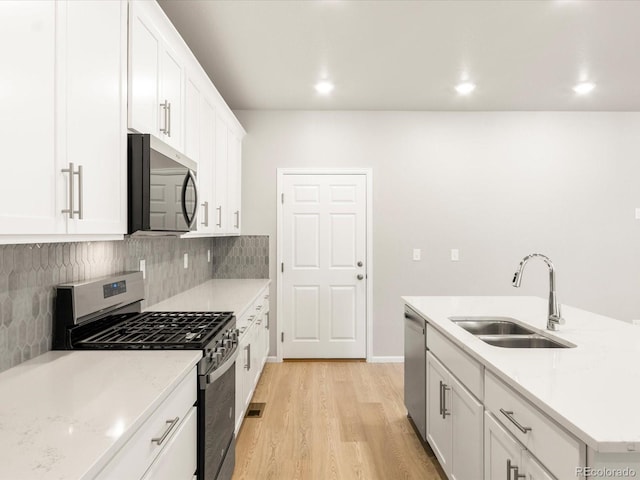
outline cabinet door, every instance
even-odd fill
[[[526,480],[556,480],[551,474],[547,472],[545,468],[534,458],[531,455],[528,451],[523,451],[522,456],[522,469],[526,476]]]
[[[127,142],[126,131],[127,6],[125,1],[96,1],[71,2],[59,3],[59,8],[66,8],[63,32],[66,55],[60,64],[66,82],[61,82],[65,87],[60,99],[65,108],[64,137],[60,142],[64,151],[60,158],[65,166],[71,162],[77,167],[82,167],[82,175],[74,175],[75,201],[74,209],[81,210],[82,219],[76,218],[68,224],[68,233],[97,234],[126,234],[126,207],[126,154]],[[64,194],[68,188],[62,188]]]
[[[427,377],[428,381],[427,390],[427,439],[438,459],[444,471],[448,474],[451,470],[451,451],[452,447],[451,412],[450,404],[451,390],[444,390],[451,387],[448,373],[442,364],[429,352],[427,352]],[[448,406],[448,411],[443,410]]]
[[[246,403],[245,405],[244,382],[245,363],[244,360],[244,341],[237,347],[241,350],[236,361],[236,396],[235,403],[236,401],[235,411],[236,415],[235,424],[235,429],[236,435],[241,425],[243,417],[245,413]]]
[[[213,195],[214,177],[213,173],[215,156],[215,109],[207,99],[203,97],[201,101],[200,146],[200,155],[198,163],[198,175],[199,197],[200,206],[198,228],[198,233],[213,233],[214,229],[214,224],[216,215]]]
[[[229,129],[228,136],[228,197],[229,211],[231,215],[231,222],[229,232],[234,235],[240,235],[241,231],[241,143],[239,138]]]
[[[523,449],[519,444],[492,416],[489,412],[485,412],[484,443],[484,454],[485,458],[484,462],[485,480],[511,480],[513,470],[509,471],[508,467],[518,468],[521,474],[523,470],[521,462]]]
[[[2,64],[3,103],[0,113],[0,128],[3,140],[3,156],[0,185],[0,234],[41,234],[62,233],[65,227],[62,214],[62,199],[56,199],[57,184],[63,181],[64,177],[55,161],[55,83],[54,78],[56,54],[56,3],[49,1],[22,2],[18,1],[9,2],[3,1],[0,5],[0,39],[3,45]]]
[[[175,53],[167,46],[163,44],[160,54],[160,98],[162,106],[160,109],[160,125],[161,139],[179,151],[183,151],[182,133],[183,125],[183,106],[182,99],[183,69],[181,61]]]
[[[246,344],[244,350],[244,367],[243,380],[244,384],[243,391],[244,402],[245,406],[248,405],[253,394],[255,365],[252,362],[252,350],[255,348],[254,343],[254,335],[255,331],[252,325],[250,326],[246,334]]]
[[[451,412],[452,442],[451,476],[452,480],[477,480],[478,474],[483,471],[483,440],[484,436],[483,421],[484,407],[463,385],[450,374],[451,387],[450,406]]]
[[[200,162],[201,144],[200,140],[201,134],[201,110],[202,102],[200,89],[194,80],[187,74],[185,85],[185,105],[184,128],[184,152],[188,157],[197,162]],[[200,164],[197,168],[200,169]]]
[[[128,127],[140,133],[149,133],[159,137],[160,103],[164,101],[159,99],[160,59],[160,53],[162,44],[160,34],[146,13],[144,2],[131,2],[129,8],[129,80],[128,103]]]
[[[214,232],[218,234],[224,234],[230,232],[230,216],[227,197],[228,193],[228,163],[227,159],[228,153],[228,129],[225,121],[220,115],[216,115],[215,157],[214,178],[215,214]]]
[[[182,422],[178,429],[144,475],[142,480],[191,480],[197,467],[197,407],[192,407],[186,417]]]

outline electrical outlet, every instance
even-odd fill
[[[211,253],[210,249],[208,250],[207,251],[207,262],[210,263],[211,261]]]
[[[184,269],[188,269],[188,253],[184,253]]]
[[[143,279],[146,279],[146,262],[144,259],[140,259],[139,264],[139,272],[140,270],[143,274]]]
[[[459,250],[457,249],[451,249],[451,261],[459,261]]]
[[[413,250],[413,260],[416,261],[420,261],[421,259],[421,249],[415,248]]]

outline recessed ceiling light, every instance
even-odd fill
[[[576,94],[582,95],[587,94],[591,92],[595,89],[596,85],[594,83],[590,82],[581,82],[574,86],[573,89]]]
[[[461,95],[467,95],[474,91],[476,87],[477,86],[473,83],[469,82],[464,82],[455,86],[455,90]]]
[[[334,84],[327,80],[322,80],[315,85],[315,90],[319,93],[324,95],[328,94],[332,92],[334,88]]]

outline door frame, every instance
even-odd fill
[[[371,168],[277,168],[277,190],[276,201],[277,205],[276,270],[276,286],[277,290],[276,303],[277,314],[276,319],[277,330],[276,347],[277,362],[283,362],[282,335],[284,331],[281,316],[283,300],[282,295],[282,285],[283,281],[281,268],[277,266],[283,262],[282,245],[283,223],[283,205],[281,198],[283,191],[283,181],[285,175],[364,175],[366,180],[366,223],[365,242],[367,271],[365,281],[366,292],[365,307],[365,327],[366,361],[371,363],[372,357],[373,305],[373,255],[372,248],[373,240],[372,217],[372,201],[373,173]]]

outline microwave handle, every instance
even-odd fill
[[[188,170],[188,173],[185,177],[182,188],[181,197],[181,203],[183,216],[186,223],[190,231],[191,230],[196,221],[197,217],[198,206],[198,195],[197,184],[195,176],[193,170]],[[186,194],[188,185],[190,180],[192,181],[194,190],[194,201],[195,209],[191,218],[189,216],[186,206]]]

